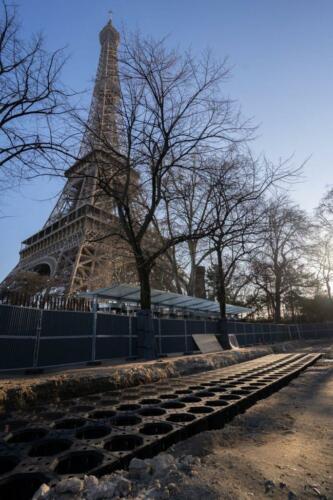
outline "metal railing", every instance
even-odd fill
[[[67,297],[59,295],[35,294],[31,295],[26,293],[16,292],[8,292],[10,291],[0,294],[0,304],[4,305],[8,305],[28,307],[37,309],[78,311],[85,312],[92,311],[93,303],[91,299],[73,296],[71,297]]]

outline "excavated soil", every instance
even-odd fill
[[[30,406],[31,404],[53,402],[94,393],[144,384],[171,377],[176,377],[216,369],[257,358],[268,354],[299,350],[305,346],[310,346],[319,342],[296,342],[279,343],[269,346],[258,346],[209,354],[200,354],[167,358],[156,361],[111,364],[95,367],[67,368],[53,373],[47,373],[31,376],[27,376],[16,374],[9,375],[4,374],[0,379],[0,410],[24,409]]]

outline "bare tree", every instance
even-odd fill
[[[212,189],[204,169],[204,164],[200,170],[194,171],[187,181],[181,184],[182,190],[179,207],[183,214],[183,223],[185,223],[187,231],[190,235],[195,227],[210,229],[209,218],[211,210],[210,201],[212,193]],[[196,295],[197,273],[198,267],[205,259],[209,252],[207,245],[210,241],[205,238],[199,239],[189,239],[187,242],[187,247],[190,260],[190,266],[189,281],[187,289],[189,295]]]
[[[321,256],[322,256],[321,263],[321,267],[322,275],[325,285],[327,293],[328,298],[332,301],[332,293],[333,271],[333,263],[332,259],[333,251],[333,244],[332,237],[326,237],[323,241]]]
[[[333,190],[331,187],[323,197],[315,211],[314,226],[311,237],[312,242],[310,258],[310,262],[314,267],[317,273],[317,278],[324,288],[330,301],[333,300],[331,287],[333,279]]]
[[[12,178],[16,176],[20,178],[33,175],[43,166],[48,166],[55,160],[63,159],[68,155],[73,144],[67,126],[70,111],[69,94],[60,82],[60,74],[65,60],[61,50],[49,54],[44,48],[42,36],[33,37],[30,41],[23,41],[20,36],[16,9],[3,1],[0,14],[0,174],[3,179],[6,174]]]
[[[200,232],[201,238],[189,238],[181,245],[172,248],[172,260],[175,270],[175,280],[180,293],[184,290],[190,295],[196,296],[197,274],[198,267],[210,252],[209,247],[209,240],[203,236],[208,235],[211,229],[212,223],[210,215],[212,209],[210,203],[212,190],[204,163],[193,155],[193,165],[190,171],[177,172],[177,176],[170,175],[169,179],[172,196],[167,196],[165,200],[165,223],[161,228],[161,220],[159,230],[170,239],[180,232],[189,235]],[[184,280],[184,272],[186,277]]]
[[[316,210],[316,215],[320,222],[323,227],[327,229],[333,234],[333,188],[329,188],[326,193],[321,200]]]
[[[275,322],[281,321],[282,313],[282,306],[285,295],[293,290],[314,286],[307,268],[305,257],[307,250],[307,237],[309,233],[310,222],[305,212],[296,206],[284,195],[278,195],[267,203],[263,215],[264,233],[262,243],[252,260],[252,273],[253,283],[265,293],[268,309],[272,310]]]
[[[241,155],[232,153],[213,166],[211,170],[211,182],[213,189],[211,204],[213,208],[212,212],[215,225],[210,235],[212,253],[215,255],[216,286],[216,292],[220,307],[221,318],[226,319],[226,289],[234,273],[237,263],[256,248],[258,241],[258,236],[263,233],[262,220],[264,208],[263,201],[265,193],[274,186],[282,182],[290,181],[298,175],[300,169],[291,167],[288,162],[282,162],[278,165],[273,165],[265,159],[254,159],[250,153]]]
[[[141,289],[141,309],[151,309],[150,275],[157,260],[176,245],[189,240],[194,241],[206,234],[201,224],[195,224],[190,230],[177,222],[180,183],[187,183],[187,177],[197,168],[193,163],[193,153],[201,158],[226,148],[232,143],[243,140],[252,131],[246,123],[241,123],[238,114],[234,112],[232,101],[221,96],[221,86],[228,74],[225,64],[215,64],[208,53],[198,62],[188,53],[182,55],[166,49],[164,41],[147,40],[137,35],[125,41],[118,60],[120,89],[117,113],[118,141],[111,141],[105,136],[96,137],[96,127],[90,129],[86,137],[94,137],[90,162],[98,165],[98,174],[88,173],[86,168],[75,175],[91,176],[91,181],[98,183],[101,198],[110,200],[117,214],[118,224],[109,232],[127,243],[134,256]],[[163,228],[166,220],[166,210],[172,222],[172,232],[160,231],[156,238],[156,226]]]
[[[256,247],[252,234],[247,243],[243,244],[236,241],[231,243],[226,248],[224,254],[223,264],[225,271],[225,300],[231,304],[248,305],[246,295],[250,293],[248,287],[251,283],[251,279],[249,271],[249,257]],[[216,257],[213,253],[211,256],[211,263],[207,271],[207,280],[209,291],[209,295],[212,300],[218,299],[219,279],[219,270],[216,261]]]

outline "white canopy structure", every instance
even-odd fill
[[[153,306],[170,308],[173,310],[182,309],[180,310],[196,313],[219,314],[219,305],[217,302],[196,297],[152,289],[151,292],[151,302]],[[135,303],[137,306],[140,302],[140,287],[126,284],[121,284],[82,293],[79,295],[87,297],[113,300],[118,302],[127,303]],[[226,309],[227,315],[247,314],[251,312],[250,308],[227,304]]]

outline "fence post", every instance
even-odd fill
[[[128,316],[128,320],[129,334],[129,354],[128,352],[129,357],[132,357],[133,355],[132,338],[132,318],[129,314]]]
[[[156,350],[155,343],[154,326],[152,314],[151,310],[141,310],[143,309],[137,311],[137,324],[138,346],[138,356],[147,360],[156,358]]]
[[[270,322],[269,325],[269,343],[273,343],[274,337],[272,331],[272,326]]]
[[[39,353],[40,341],[41,332],[42,328],[43,310],[44,309],[40,309],[39,311],[39,315],[36,327],[36,339],[34,347],[33,360],[33,368],[37,368],[38,364]]]
[[[92,335],[92,357],[91,361],[94,363],[96,360],[96,345],[97,325],[97,298],[93,297],[92,307],[93,313]]]
[[[297,324],[297,326],[298,338],[300,339],[302,338],[300,324]]]
[[[188,332],[187,325],[188,327],[187,323],[187,319],[184,319],[184,326],[185,342],[185,351],[187,354],[188,350],[188,341],[187,336]]]
[[[158,321],[158,331],[159,353],[161,356],[162,352],[162,344],[161,327],[161,319],[159,316]]]

